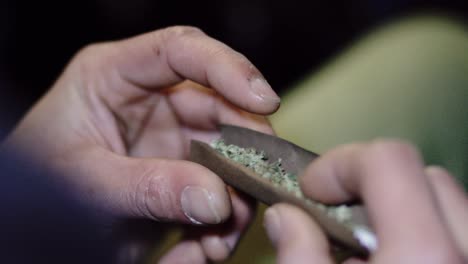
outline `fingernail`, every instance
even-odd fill
[[[240,236],[240,232],[236,231],[231,234],[223,238],[224,241],[228,247],[230,251],[233,251],[236,246],[238,241],[239,241]]]
[[[265,211],[264,218],[264,226],[267,232],[267,234],[273,245],[274,246],[276,247],[279,239],[279,235],[281,228],[280,217],[276,209],[275,209],[271,207]]]
[[[231,252],[228,246],[223,239],[222,239],[217,235],[207,235],[209,236],[202,237],[201,242],[204,250],[208,257],[212,260],[216,262],[219,262],[227,259],[229,256]]]
[[[261,77],[255,77],[250,80],[250,87],[253,94],[260,100],[264,102],[275,104],[279,104],[280,103],[280,99],[277,94],[273,91],[271,87],[265,79]]]
[[[181,204],[183,211],[185,215],[192,223],[197,224],[217,224],[221,222],[221,218],[216,208],[214,197],[212,193],[203,188],[194,186],[186,186],[182,192],[181,197]]]
[[[377,250],[378,244],[376,235],[366,227],[356,226],[353,231],[353,236],[359,241],[361,245],[368,249],[370,252],[374,252]]]

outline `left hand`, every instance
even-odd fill
[[[245,57],[193,27],[170,27],[126,40],[91,45],[77,54],[51,89],[32,109],[8,138],[8,143],[18,145],[47,165],[63,173],[63,181],[75,189],[77,196],[118,217],[135,217],[199,225],[221,224],[230,218],[232,209],[234,221],[229,230],[204,232],[195,240],[183,241],[164,259],[169,262],[190,258],[192,263],[203,263],[205,259],[224,260],[231,252],[252,216],[252,209],[245,201],[233,193],[229,194],[223,182],[210,170],[186,160],[191,139],[210,141],[218,135],[217,124],[228,123],[251,128],[267,133],[274,133],[263,115],[273,113],[279,106],[279,99],[256,68]]]

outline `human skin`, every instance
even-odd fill
[[[300,177],[300,185],[305,195],[325,203],[340,203],[361,199],[367,208],[370,221],[376,232],[378,243],[377,251],[371,253],[368,260],[352,258],[345,263],[466,263],[468,259],[468,230],[466,226],[468,219],[468,199],[465,192],[445,169],[432,166],[425,166],[417,149],[408,143],[395,140],[384,139],[365,143],[359,143],[341,146],[329,151],[312,163]],[[285,204],[278,204],[266,209],[264,223],[268,234],[278,252],[278,263],[333,263],[325,236],[316,223],[298,208]]]
[[[264,116],[278,110],[280,100],[256,68],[243,56],[222,43],[211,38],[198,29],[189,27],[170,27],[125,40],[90,45],[77,53],[53,86],[33,107],[7,139],[5,144],[20,148],[37,159],[42,164],[60,172],[62,182],[73,189],[76,196],[117,218],[144,218],[159,221],[209,226],[195,238],[182,240],[160,261],[168,263],[183,263],[187,259],[192,263],[203,263],[207,260],[222,260],[228,257],[253,215],[251,204],[232,191],[228,190],[220,178],[208,169],[186,160],[191,139],[210,141],[218,136],[217,125],[221,123],[235,124],[268,133],[274,133]],[[219,232],[219,226],[230,219],[235,221]],[[210,224],[217,228],[210,231]]]

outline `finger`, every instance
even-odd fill
[[[171,125],[182,133],[178,141],[180,148],[173,148],[169,149],[181,149],[181,152],[173,153],[168,157],[188,157],[190,150],[190,143],[192,139],[198,140],[206,142],[210,142],[220,137],[220,133],[217,128],[219,124],[230,124],[245,127],[265,133],[270,134],[274,133],[268,121],[265,117],[249,113],[234,106],[222,98],[212,90],[190,81],[186,81],[167,91],[167,101],[159,101],[159,113],[151,114],[151,119],[146,124],[146,128],[161,128],[156,131],[149,129],[139,132],[138,136],[138,140],[133,142],[131,150],[132,156],[145,157],[160,157],[161,148],[155,147],[157,145],[161,146],[166,144],[168,136],[172,137],[176,134],[167,132],[171,126],[165,114],[160,110],[165,109],[162,104],[170,110],[176,123]],[[135,120],[135,118],[129,117],[128,120]],[[168,153],[166,148],[164,155]],[[164,129],[161,127],[164,122]]]
[[[456,242],[466,261],[468,261],[468,229],[465,227],[468,222],[468,199],[464,191],[455,181],[453,177],[443,168],[434,166],[431,166],[425,169],[430,183],[435,193],[443,216],[449,228],[449,230]]]
[[[219,226],[206,228],[207,230],[202,231],[201,242],[202,247],[207,257],[211,260],[216,262],[225,261],[234,251],[241,237],[244,233],[251,222],[255,213],[255,205],[253,200],[249,197],[247,197],[236,192],[232,189],[230,189],[233,211],[232,217],[225,223]]]
[[[277,263],[332,263],[332,259],[329,253],[330,251],[327,239],[317,224],[303,211],[291,205],[285,204],[278,204],[269,208],[265,211],[264,224],[269,238],[278,252]]]
[[[272,134],[273,132],[271,126],[264,116],[260,116],[246,112],[236,107],[209,89],[191,81],[185,81],[170,91],[168,95],[173,108],[181,122],[191,127],[199,129],[215,129],[220,124],[229,124],[246,127],[255,130],[265,133]]]
[[[342,263],[343,264],[364,264],[369,262],[367,261],[361,260],[356,258],[351,258],[347,260]]]
[[[209,260],[217,262],[225,261],[234,251],[240,238],[250,223],[254,214],[254,209],[251,203],[253,202],[250,198],[244,197],[250,201],[245,200],[243,196],[232,191],[231,194],[233,206],[233,213],[231,218],[226,222],[222,224],[214,226],[191,226],[185,227],[184,235],[180,243],[195,241],[199,242],[204,254]]]
[[[108,66],[114,67],[122,78],[137,86],[151,89],[156,88],[164,88],[184,80],[189,79],[214,89],[234,104],[248,111],[261,114],[273,113],[279,106],[280,99],[253,64],[242,55],[220,42],[207,36],[199,29],[188,27],[171,27],[115,43],[111,51],[112,55],[106,56]]]
[[[341,202],[357,196],[361,197],[368,210],[370,220],[377,234],[379,241],[379,248],[374,257],[379,260],[388,261],[392,259],[397,262],[401,261],[426,262],[435,260],[439,263],[458,263],[458,254],[454,248],[454,243],[448,234],[446,228],[437,208],[425,174],[424,169],[420,156],[414,148],[409,145],[396,141],[376,141],[368,145],[358,144],[335,149],[324,155],[312,163],[301,178],[301,186],[306,194],[319,199],[322,195],[325,201]]]
[[[158,263],[163,264],[175,264],[173,263],[182,264],[201,264],[206,263],[206,258],[201,247],[200,243],[196,241],[184,241],[179,243],[161,258]]]
[[[102,204],[113,212],[126,216],[144,217],[164,221],[177,221],[185,223],[202,224],[217,224],[223,222],[231,215],[231,202],[224,183],[220,180],[218,176],[203,166],[187,161],[156,159],[145,159],[124,157],[100,148],[93,148],[87,151],[78,153],[81,160],[77,167],[67,168],[67,171],[75,171],[80,174],[86,184],[85,188],[91,199],[98,204]],[[83,180],[78,180],[77,184],[81,184]]]

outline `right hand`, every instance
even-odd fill
[[[371,223],[376,232],[378,240],[378,249],[366,260],[351,258],[346,263],[451,263],[468,263],[468,201],[466,193],[456,183],[451,175],[445,170],[439,167],[425,167],[418,152],[408,144],[392,140],[370,142],[366,144],[350,144],[330,151],[311,163],[300,179],[301,188],[306,196],[325,203],[342,203],[357,198],[361,198],[368,211]],[[317,224],[305,212],[291,205],[276,204],[265,211],[265,225],[268,234],[278,252],[278,263],[333,263],[330,254],[330,247],[325,236]]]

